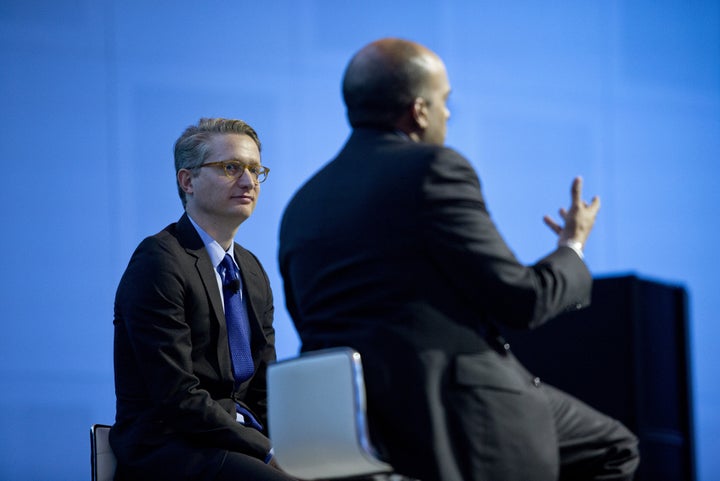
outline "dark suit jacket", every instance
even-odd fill
[[[234,401],[244,404],[266,425],[266,365],[275,358],[273,319],[273,299],[267,276],[259,262],[250,252],[235,243],[234,254],[240,268],[252,332],[252,347],[256,370],[254,376],[236,389],[234,384],[222,301],[212,264],[201,239],[187,217],[183,215],[179,222],[142,241],[134,253],[118,287],[115,303],[115,329],[114,346],[117,407],[116,422],[110,433],[110,441],[119,463],[118,473],[137,480],[141,474],[148,479],[197,479],[198,473],[211,473],[220,466],[226,450],[242,452],[264,460],[270,449],[269,439],[257,430],[236,423]]]
[[[483,437],[480,452],[497,433],[477,433],[466,420],[485,403],[496,403],[497,412],[483,417],[514,418],[517,411],[543,418],[546,407],[491,400],[486,391],[516,392],[532,385],[530,374],[489,340],[488,331],[497,323],[524,328],[537,326],[563,311],[589,304],[591,277],[582,260],[568,247],[559,248],[531,267],[521,265],[500,236],[489,215],[475,171],[463,157],[449,148],[412,142],[402,134],[370,129],[356,129],[338,156],[315,175],[297,192],[284,213],[280,233],[279,259],[288,306],[306,351],[348,344],[362,354],[368,392],[369,423],[373,440],[398,471],[426,480],[470,479],[477,460],[472,443]],[[538,424],[540,434],[553,426]],[[504,403],[517,407],[503,412]]]

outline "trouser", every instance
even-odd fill
[[[236,452],[228,452],[218,474],[213,481],[296,481],[296,479],[281,471],[275,467],[268,465],[256,458]]]
[[[540,389],[548,399],[553,411],[558,441],[561,481],[594,480],[632,480],[639,463],[637,439],[628,429],[619,422],[595,410],[584,403],[549,385],[543,385]]]
[[[274,464],[270,465],[254,457],[244,454],[221,449],[193,446],[181,441],[168,441],[164,446],[168,449],[156,450],[150,458],[143,459],[141,463],[131,466],[118,464],[115,477],[115,481],[257,481],[297,481],[296,479],[281,471]]]
[[[511,353],[495,352],[466,358],[456,365],[456,379],[465,384],[458,395],[460,411],[465,415],[456,419],[464,427],[458,430],[465,442],[455,443],[455,448],[463,451],[459,458],[464,480],[563,481],[621,481],[632,480],[639,461],[636,436],[618,421],[603,414],[570,395],[542,382],[527,371]],[[485,362],[485,366],[476,366]]]
[[[374,408],[369,415],[375,430],[375,440],[397,472],[425,481],[627,481],[632,479],[638,464],[637,438],[623,425],[568,394],[540,381],[525,369],[510,351],[490,349],[447,357],[443,352],[423,353],[424,379],[420,382],[409,375],[387,375],[388,382],[398,386],[394,389],[374,389],[370,390]],[[368,363],[373,379],[383,376],[372,363]],[[425,395],[428,400],[419,407]]]

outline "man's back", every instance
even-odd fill
[[[503,349],[488,332],[491,317],[503,316],[507,322],[524,325],[542,321],[567,305],[569,295],[586,304],[590,277],[572,251],[560,255],[576,263],[577,280],[574,286],[558,284],[562,299],[553,299],[534,287],[542,277],[554,274],[550,261],[544,269],[533,270],[520,265],[502,241],[487,214],[476,175],[466,161],[451,149],[412,142],[396,133],[362,129],[355,132],[339,156],[303,186],[286,210],[280,232],[280,265],[285,282],[286,300],[306,351],[345,344],[359,350],[366,366],[371,433],[382,450],[388,450],[392,462],[409,474],[428,479],[463,479],[448,450],[462,437],[456,439],[445,412],[464,408],[452,398],[458,355],[492,356],[495,363],[504,355]]]
[[[371,433],[382,452],[387,435],[377,433],[389,428],[409,440],[427,439],[428,432],[420,428],[410,437],[405,432],[405,417],[397,417],[398,402],[393,399],[381,404],[377,398],[390,389],[416,400],[424,399],[422,376],[425,370],[418,367],[416,342],[422,342],[429,330],[418,328],[426,305],[444,297],[434,286],[436,275],[430,263],[420,261],[427,252],[419,230],[423,221],[422,202],[418,190],[423,161],[406,155],[407,142],[391,133],[372,132],[361,141],[354,142],[304,186],[289,205],[283,218],[280,236],[280,262],[285,284],[287,304],[303,343],[302,350],[313,350],[334,346],[352,346],[362,353],[366,376]],[[406,404],[407,415],[428,419],[428,407],[414,402]],[[423,452],[423,444],[409,443],[412,453]],[[424,340],[430,343],[442,341],[437,335]],[[392,163],[385,162],[386,156],[394,156]],[[398,370],[405,373],[401,380],[397,375]]]
[[[363,329],[375,322],[386,324],[390,321],[399,329],[403,323],[416,322],[418,311],[437,310],[439,320],[455,316],[458,307],[466,302],[438,263],[444,255],[435,251],[435,239],[429,238],[431,228],[425,204],[427,200],[422,191],[422,181],[429,163],[443,148],[411,143],[393,133],[370,131],[354,135],[346,149],[303,187],[289,205],[284,216],[280,236],[280,260],[290,309],[306,348],[322,340],[316,336],[338,336],[344,340],[350,337],[344,331],[353,326]],[[343,332],[329,332],[324,327],[322,334],[304,335],[317,327],[343,326]],[[427,340],[431,345],[442,340],[436,338]]]

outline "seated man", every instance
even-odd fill
[[[625,427],[566,394],[541,383],[523,368],[497,334],[497,323],[532,328],[562,312],[589,304],[592,279],[581,254],[599,208],[599,200],[583,202],[580,178],[573,180],[571,207],[562,211],[563,227],[548,217],[545,221],[558,236],[558,247],[533,266],[521,265],[500,236],[488,212],[477,175],[466,158],[444,146],[450,87],[444,63],[436,54],[419,44],[399,39],[383,39],[369,44],[354,56],[344,73],[343,94],[353,132],[338,156],[302,186],[287,207],[281,223],[279,257],[288,306],[305,350],[348,345],[361,352],[367,387],[369,428],[374,443],[398,472],[426,481],[475,481],[631,480],[638,462],[637,439]]]
[[[287,481],[292,479],[274,466],[270,441],[266,435],[266,365],[275,359],[273,319],[273,299],[267,275],[256,257],[233,241],[241,223],[251,216],[269,169],[261,165],[260,142],[254,129],[241,120],[201,119],[197,126],[188,127],[175,144],[175,168],[179,192],[185,211],[178,222],[143,240],[134,253],[118,286],[115,303],[114,365],[117,402],[116,421],[110,432],[110,442],[118,461],[116,480],[252,480]]]

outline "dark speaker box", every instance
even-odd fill
[[[691,403],[686,291],[682,287],[629,276],[596,278],[593,283],[592,303],[589,308],[564,314],[532,331],[505,331],[512,350],[528,369],[545,381],[575,396],[601,411],[621,421],[639,437],[641,462],[635,481],[695,481]]]

